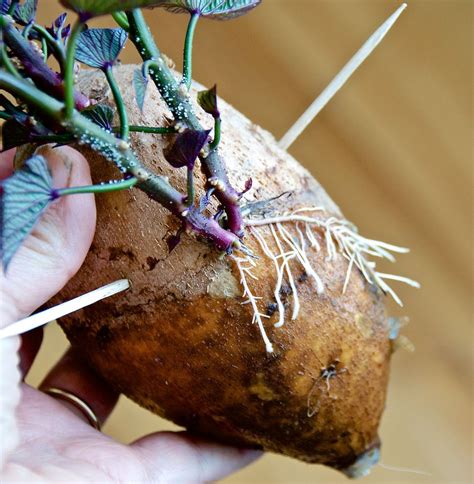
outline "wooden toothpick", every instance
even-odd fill
[[[281,148],[288,149],[311,122],[345,83],[364,61],[370,55],[387,33],[407,6],[404,2],[372,35],[333,79],[330,83],[315,100],[281,139],[278,143]]]
[[[103,299],[118,293],[124,291],[130,287],[130,282],[126,279],[121,279],[92,291],[66,302],[11,324],[0,330],[0,339],[21,334],[41,326],[96,302]]]

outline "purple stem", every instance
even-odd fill
[[[19,60],[28,77],[30,77],[39,88],[45,92],[60,100],[64,99],[64,86],[62,77],[47,66],[39,52],[38,53],[28,40],[24,38],[16,28],[4,16],[0,16],[0,27],[3,31],[5,43]],[[74,96],[76,108],[82,110],[90,105],[90,99],[82,93],[75,91]]]
[[[186,217],[185,222],[186,226],[188,226],[196,233],[210,240],[214,243],[214,246],[220,250],[230,253],[234,244],[238,242],[239,238],[233,233],[223,228],[212,218],[208,218],[193,207],[189,211]]]

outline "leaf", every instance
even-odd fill
[[[196,160],[201,150],[207,142],[210,130],[195,130],[187,129],[182,133],[178,134],[173,144],[169,148],[164,151],[165,158],[173,167],[178,168],[186,166],[189,169],[193,169]]]
[[[152,7],[165,7],[174,12],[198,12],[203,16],[219,19],[229,19],[237,17],[246,13],[261,3],[261,0],[60,0],[63,5],[74,10],[85,20],[91,17],[107,14],[122,10],[130,10],[135,8]]]
[[[34,143],[45,142],[43,137],[54,134],[41,124],[37,123],[33,126],[29,125],[28,121],[24,124],[14,119],[11,119],[4,122],[2,126],[2,152],[28,143]]]
[[[25,0],[22,4],[18,5],[13,16],[18,23],[22,25],[26,25],[35,19],[37,7],[38,0]]]
[[[46,161],[42,156],[36,155],[25,162],[24,166],[10,177],[0,182],[0,253],[4,271],[6,271],[10,261],[22,243],[30,233],[52,199],[52,190],[51,186],[52,180]]]
[[[105,104],[97,104],[80,112],[81,114],[106,131],[111,132],[112,130],[112,125],[115,111],[109,106]]]
[[[127,32],[121,28],[107,29],[92,28],[86,30],[81,33],[78,41],[75,59],[89,66],[101,69],[105,69],[113,65],[116,60],[128,37]]]
[[[143,107],[148,83],[148,78],[144,76],[141,69],[135,69],[134,74],[133,81],[135,92],[136,102],[139,107],[140,111],[143,111]]]
[[[69,36],[71,28],[69,24],[65,25],[67,14],[63,13],[58,16],[50,27],[45,29],[54,37],[59,40],[62,38],[63,39]]]
[[[260,4],[262,0],[163,0],[159,6],[162,6],[173,12],[178,13],[187,12],[194,13],[198,13],[202,16],[214,19],[225,20],[234,18],[243,15]]]
[[[64,6],[73,10],[79,14],[85,19],[92,17],[111,13],[124,10],[124,11],[131,10],[136,8],[151,7],[157,6],[163,2],[160,0],[60,0]]]
[[[0,0],[0,14],[5,15],[7,14],[11,4],[11,0]]]
[[[198,92],[197,99],[198,103],[205,112],[212,115],[216,119],[220,117],[220,113],[218,109],[217,102],[217,88],[215,84],[211,89]]]

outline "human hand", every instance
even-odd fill
[[[20,381],[27,373],[41,345],[42,330],[35,330],[22,336],[21,340],[17,337],[0,340],[0,482],[76,481],[99,482],[202,482],[219,479],[250,463],[259,456],[259,452],[229,447],[198,439],[184,432],[162,432],[148,435],[128,445],[123,445],[92,427],[85,413],[64,400],[55,398]],[[61,198],[51,206],[12,260],[6,276],[0,272],[0,328],[29,315],[61,289],[80,267],[92,241],[96,218],[94,198],[90,193]],[[115,406],[119,396],[83,363],[77,353],[70,349],[46,377],[40,389],[57,388],[76,396],[90,407],[99,424],[103,424]],[[88,164],[81,154],[70,148],[44,148],[42,153],[48,160],[55,186],[86,185],[91,183]],[[9,152],[0,156],[0,180],[11,174],[13,153]],[[20,360],[18,370],[15,366],[17,348]]]

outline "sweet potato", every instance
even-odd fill
[[[179,245],[170,252],[166,241],[180,227],[176,219],[140,191],[126,191],[97,197],[98,213],[97,235],[83,267],[56,299],[56,303],[123,277],[129,278],[133,287],[126,293],[101,302],[59,321],[71,342],[112,386],[146,408],[195,432],[229,444],[256,447],[343,470],[349,475],[361,475],[367,468],[366,459],[375,460],[379,442],[377,430],[385,403],[391,348],[382,292],[369,282],[354,268],[343,293],[349,261],[340,254],[329,261],[324,232],[315,227],[313,234],[321,249],[308,247],[307,254],[325,289],[318,295],[314,280],[295,260],[289,262],[301,307],[296,321],[290,318],[295,294],[285,277],[279,295],[288,312],[284,326],[274,328],[278,315],[274,293],[276,275],[271,262],[248,227],[244,243],[258,258],[247,281],[262,312],[271,317],[262,319],[274,352],[267,353],[250,304],[243,304],[241,280],[235,258],[221,254],[205,242],[184,233]],[[320,219],[343,218],[338,208],[314,178],[295,159],[278,147],[273,137],[221,100],[223,135],[219,148],[225,157],[233,186],[243,188],[250,176],[254,185],[245,197],[248,202],[266,200],[291,192],[263,206],[265,213],[285,213],[303,207],[318,206]],[[162,125],[170,113],[156,90],[150,87],[143,114],[136,107],[131,90],[133,66],[116,67],[116,78],[125,96],[131,124]],[[170,177],[174,185],[185,190],[185,174],[166,165],[162,151],[169,143],[169,136],[133,134],[132,145],[143,163]],[[81,71],[78,89],[100,102],[111,102],[111,95],[101,72]],[[86,147],[79,147],[89,159],[96,183],[116,177],[116,169]],[[269,225],[257,228],[271,250],[277,250]],[[196,105],[196,110],[204,125],[212,127],[212,120]],[[288,232],[298,237],[298,223],[286,224]],[[204,178],[200,180],[197,188],[202,190]],[[194,87],[190,99],[197,98]]]

